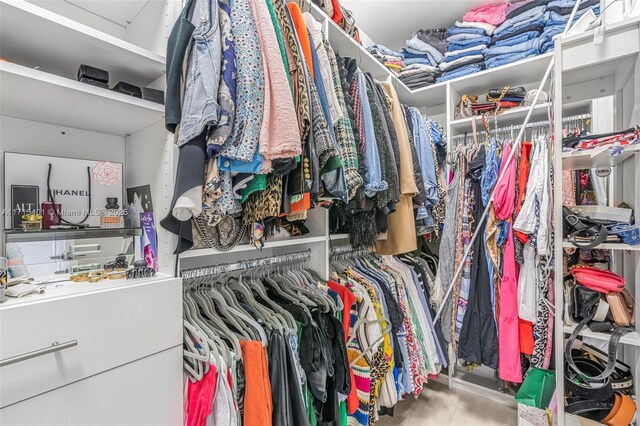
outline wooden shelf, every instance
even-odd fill
[[[632,332],[625,335],[620,339],[620,343],[633,346],[640,347],[640,333],[636,331],[637,332]],[[610,338],[610,334],[601,332],[594,332],[586,328],[580,332],[579,336],[591,338],[601,340],[608,341]],[[571,334],[575,328],[574,326],[564,326],[563,330],[565,334]]]
[[[564,170],[575,170],[606,167],[614,167],[618,165],[631,157],[635,154],[640,153],[640,144],[626,146],[621,153],[613,155],[611,147],[598,148],[587,150],[578,150],[570,152],[566,152],[562,154],[562,162]]]
[[[214,248],[206,249],[195,249],[184,252],[180,256],[181,259],[193,258],[210,256],[246,252],[253,252],[260,253],[252,244],[241,244],[228,251],[221,251]],[[324,235],[319,237],[299,237],[282,240],[271,241],[265,242],[263,249],[269,249],[292,246],[318,243],[328,241]]]
[[[617,250],[628,251],[640,251],[640,245],[634,246],[629,245],[621,243],[603,243],[594,248],[595,249]],[[572,244],[572,243],[567,241],[563,241],[562,246],[564,248],[570,248],[579,249]]]
[[[165,74],[165,57],[130,43],[22,0],[0,0],[0,55],[9,61],[31,68],[37,67],[46,72],[74,79],[81,64],[87,64],[110,72],[110,87],[121,81],[144,87]]]
[[[161,120],[164,114],[164,105],[137,98],[15,64],[7,62],[0,62],[0,108],[2,115],[51,124],[122,136],[131,134]]]

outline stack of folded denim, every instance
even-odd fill
[[[541,52],[544,53],[554,49],[553,37],[563,32],[565,28],[577,0],[552,0],[547,5],[547,11],[549,18],[542,34],[543,44],[541,47]],[[600,0],[585,0],[580,5],[573,22],[574,22],[589,10],[593,10],[597,17],[600,12]]]
[[[448,29],[448,48],[443,61],[439,66],[444,75],[437,80],[440,82],[449,80],[478,72],[485,68],[484,57],[488,50],[491,40],[490,36],[498,25],[504,21],[509,3],[494,4],[486,5],[468,11],[464,16],[462,22],[456,22],[455,26]]]
[[[446,29],[443,28],[439,29],[421,29],[414,33],[411,39],[406,41],[406,46],[401,52],[404,57],[404,62],[406,66],[399,74],[400,78],[405,84],[411,88],[421,87],[429,84],[433,84],[439,75],[438,65],[443,61],[447,47],[446,36],[447,36]]]
[[[398,75],[401,81],[409,88],[414,89],[430,85],[435,83],[437,78],[440,76],[440,72],[438,68],[430,65],[420,64],[410,64],[405,67]]]
[[[495,30],[491,46],[485,56],[485,61],[487,69],[509,64],[513,62],[540,54],[545,40],[541,37],[548,19],[547,4],[550,0],[524,0],[519,2],[512,3],[508,8],[505,21]]]
[[[375,44],[377,45],[370,45],[367,49],[372,55],[390,69],[396,72],[398,72],[405,67],[404,56],[401,52],[394,51],[386,46]]]

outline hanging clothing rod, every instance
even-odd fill
[[[521,142],[528,124],[533,114],[534,108],[538,101],[540,94],[549,78],[554,67],[555,57],[552,57],[539,85],[527,114],[517,136],[514,140],[514,148],[504,162],[504,168],[498,177],[496,182],[499,183],[507,173],[510,162],[514,160],[514,156]],[[482,223],[486,220],[496,192],[496,186],[492,191],[486,206],[479,220],[476,224],[476,228],[462,257],[465,260],[471,251],[475,241],[478,237],[480,228],[482,230]],[[464,266],[464,262],[460,262],[450,283],[449,283],[442,302],[433,320],[434,324],[438,322],[447,304],[446,302],[451,296],[455,282],[461,274]],[[568,31],[571,27],[582,0],[577,0],[563,32],[557,36],[560,39],[564,38]]]
[[[573,122],[583,120],[591,119],[591,114],[590,113],[586,114],[581,114],[563,118],[563,123]],[[522,128],[522,124],[514,125],[502,127],[490,131],[490,133],[503,133],[511,131],[519,130]],[[551,126],[549,121],[540,121],[538,122],[529,123],[525,128],[531,128]],[[466,132],[464,133],[455,135],[451,138],[453,142],[458,142],[459,139],[463,139],[472,135],[472,132]],[[478,135],[486,135],[487,133],[484,129],[477,132]]]
[[[295,263],[299,263],[307,261],[311,258],[311,249],[302,252],[298,252],[246,261],[242,261],[217,265],[186,269],[181,271],[181,277],[188,279],[219,275],[221,274],[251,269],[260,267],[280,265]]]
[[[340,245],[342,246],[331,247],[330,257],[342,256],[347,254],[353,257],[357,257],[363,255],[370,254],[373,250],[370,248],[355,248],[350,245]]]

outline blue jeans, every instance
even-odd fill
[[[213,126],[218,123],[220,108],[218,102],[218,88],[220,79],[222,50],[218,16],[218,5],[216,0],[197,0],[194,5],[193,18],[196,28],[193,34],[190,54],[188,60],[180,129],[178,137],[178,145],[181,146],[202,133],[207,126]]]
[[[438,65],[428,59],[428,57],[423,57],[425,58],[406,58],[404,61],[405,65],[420,64],[428,65],[432,66],[436,66]]]
[[[488,49],[484,48],[484,49],[471,52],[467,52],[448,56],[445,56],[444,62],[452,62],[458,59],[468,56],[481,55],[485,55],[488,51]]]
[[[451,52],[458,50],[462,50],[470,47],[482,45],[487,45],[490,43],[483,39],[474,40],[473,43],[462,44],[458,43],[453,43],[448,45],[448,51]]]
[[[384,55],[399,57],[403,57],[402,53],[397,51],[394,51],[383,45],[375,44],[368,47],[367,46],[367,50],[370,52],[374,50],[378,51]]]
[[[495,30],[494,35],[499,35],[504,31],[510,28],[515,28],[519,27],[523,25],[527,25],[541,19],[546,17],[546,6],[542,5],[526,11],[512,18],[505,21]],[[545,21],[548,19],[544,19]]]
[[[539,51],[545,40],[540,37],[538,38],[529,40],[519,44],[510,46],[494,46],[490,48],[487,54],[487,57],[500,56],[498,55],[511,54],[525,51],[534,50]]]
[[[554,49],[554,41],[552,40],[548,40],[550,41],[545,41],[545,42],[540,49],[541,53],[546,53]]]
[[[462,39],[454,39],[450,40],[449,46],[454,45],[457,45],[469,47],[476,45],[483,44],[488,45],[491,41],[491,37],[487,36],[474,36],[474,37]],[[450,46],[448,49],[450,52],[451,50]],[[458,36],[453,36],[456,37]]]
[[[487,69],[489,69],[509,64],[525,58],[535,56],[539,54],[539,49],[532,49],[528,51],[500,55],[490,58],[485,61]]]
[[[453,26],[447,30],[447,34],[450,36],[460,34],[471,34],[486,35],[486,31],[480,28],[464,28]]]
[[[487,36],[483,34],[465,33],[460,33],[458,34],[451,35],[447,38],[447,42],[451,43],[452,42],[460,42],[465,40],[469,40],[476,39],[481,37],[485,37]]]
[[[540,37],[546,41],[549,41],[553,39],[553,37],[557,35],[562,33],[564,31],[565,25],[561,24],[560,25],[548,26],[546,27]]]
[[[406,41],[406,46],[419,52],[426,53],[430,54],[434,60],[438,63],[443,60],[443,54],[430,44],[426,43],[417,37],[415,34],[411,39]]]
[[[537,31],[530,31],[516,36],[501,40],[495,43],[494,46],[511,46],[519,44],[535,38],[539,37],[541,33]]]
[[[476,63],[472,64],[458,68],[453,71],[448,73],[445,73],[440,77],[435,81],[438,83],[465,76],[479,72],[483,69],[483,63]]]

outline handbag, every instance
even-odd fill
[[[527,92],[527,91],[523,86],[515,87],[506,86],[501,89],[491,89],[486,92],[486,98],[488,102],[497,102],[501,100],[505,97],[511,97],[524,98]]]
[[[610,292],[620,292],[624,289],[626,282],[624,278],[617,274],[611,271],[588,266],[575,266],[570,272],[578,283],[590,289],[606,294]]]
[[[555,389],[555,371],[541,369],[534,367],[528,373],[516,395],[515,399],[518,403],[544,410],[548,407]]]
[[[207,220],[202,213],[200,216],[192,218],[193,249],[214,248],[220,251],[229,251],[241,242],[246,234],[246,227],[242,222],[242,218],[234,218],[230,216],[223,216],[215,223]]]
[[[478,100],[478,96],[474,95],[468,95],[464,94],[459,102],[456,106],[454,112],[454,119],[459,120],[457,119],[471,118],[473,115],[472,109],[472,105],[476,104]]]
[[[598,388],[606,385],[606,381],[615,370],[617,359],[617,348],[621,337],[634,330],[627,326],[620,326],[615,319],[613,325],[605,321],[609,313],[609,304],[607,300],[603,300],[602,295],[617,294],[624,292],[625,279],[613,272],[585,266],[572,268],[571,273],[576,283],[571,292],[572,299],[571,304],[572,316],[578,323],[567,340],[565,346],[565,360],[569,368],[578,378],[574,380],[579,383],[583,381],[593,388]],[[576,339],[585,326],[594,320],[601,327],[596,327],[596,331],[613,331],[609,340],[606,364],[599,370],[589,363],[578,358],[574,358],[573,350]],[[627,319],[630,323],[634,315],[628,311],[629,306],[625,306],[622,314],[620,305],[617,309],[618,320],[622,325]],[[635,310],[630,298],[617,299],[613,302],[621,305],[630,305]]]
[[[616,326],[621,327],[628,327],[635,323],[636,316],[635,315],[636,310],[635,307],[635,299],[627,289],[624,289],[620,292],[610,293],[606,295],[606,300],[609,305],[611,319]]]
[[[570,208],[563,206],[563,236],[577,248],[586,249],[591,249],[596,247],[602,243],[609,240],[609,233],[606,226],[615,222],[603,220],[596,220],[573,212]],[[618,241],[614,234],[612,240]]]

